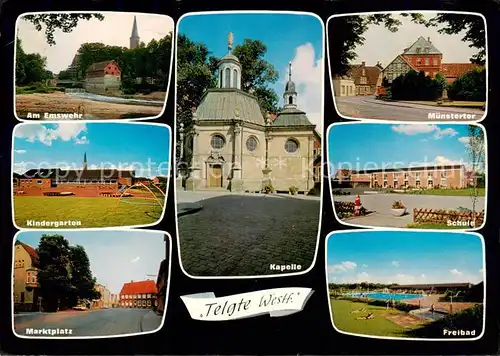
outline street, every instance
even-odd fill
[[[178,217],[178,227],[182,264],[187,273],[196,276],[246,276],[298,272],[289,270],[281,272],[272,269],[270,264],[285,265],[301,265],[301,271],[305,271],[313,261],[317,240],[319,223],[320,205],[320,197],[298,197],[252,194],[232,194],[208,195],[201,193],[177,192],[177,203],[196,200],[195,195],[203,209],[195,213]]]
[[[40,330],[57,329],[70,329],[72,333],[64,335],[58,334],[53,336],[59,337],[61,336],[70,337],[105,336],[122,335],[153,331],[160,327],[163,318],[150,309],[140,309],[112,308],[110,309],[94,309],[83,311],[68,310],[55,313],[26,313],[14,315],[14,324],[16,333],[20,335],[31,336],[49,336],[40,332]]]
[[[450,114],[471,114],[476,116],[472,120],[478,121],[483,117],[485,112],[481,110],[464,108],[441,107],[418,104],[393,102],[378,100],[373,96],[352,96],[348,97],[335,97],[336,106],[341,115],[356,118],[376,119],[391,120],[414,121],[424,121],[433,120],[428,118],[428,113]],[[444,119],[434,119],[437,121],[448,121]],[[471,119],[466,119],[463,121],[471,121]]]
[[[455,210],[460,207],[472,209],[472,199],[468,196],[450,196],[399,194],[366,194],[360,195],[362,205],[369,211],[375,212],[367,216],[358,217],[347,220],[347,223],[364,226],[391,227],[396,227],[400,228],[412,223],[414,208],[438,209]],[[401,200],[408,210],[408,214],[400,217],[396,217],[391,214],[392,203],[397,200]],[[482,211],[485,207],[485,197],[478,197],[476,204],[476,211]],[[332,200],[339,201],[349,201],[354,202],[355,196],[351,195],[349,196],[334,196]]]

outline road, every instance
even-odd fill
[[[426,121],[430,120],[441,121],[450,121],[445,119],[438,120],[428,118],[428,113],[451,114],[468,114],[476,116],[462,119],[465,121],[480,120],[484,115],[484,111],[475,109],[457,108],[449,108],[435,107],[427,105],[381,101],[374,98],[374,96],[354,96],[352,97],[336,97],[335,100],[338,110],[342,115],[355,118],[394,120],[411,121]]]
[[[272,269],[271,264],[282,265],[300,264],[304,272],[313,261],[317,240],[320,210],[319,196],[312,199],[281,196],[221,194],[220,196],[208,196],[201,193],[198,197],[203,208],[199,212],[179,217],[178,226],[182,264],[187,273],[196,276],[246,276],[298,272],[289,270],[281,272]],[[179,200],[186,201],[186,196]],[[191,197],[191,203],[195,200]]]
[[[33,329],[39,330],[44,329],[66,329],[71,330],[71,334],[58,334],[53,336],[60,337],[109,336],[130,334],[144,332],[153,331],[160,327],[162,318],[153,311],[149,309],[140,309],[112,308],[110,309],[93,309],[85,311],[62,311],[55,313],[33,313],[15,314],[14,322],[16,333],[20,335],[33,336],[49,336],[42,334],[35,335],[31,334]]]
[[[347,223],[364,226],[389,227],[396,227],[400,228],[412,223],[413,215],[413,208],[419,209],[424,208],[455,210],[460,207],[472,209],[472,198],[468,196],[446,196],[428,195],[398,194],[360,194],[361,202],[364,207],[369,211],[375,212],[367,216],[350,219],[346,221]],[[391,206],[395,200],[401,200],[403,204],[407,207],[409,214],[399,217],[394,217],[391,212]],[[351,195],[349,196],[334,196],[332,200],[339,201],[349,201],[354,202],[355,196]],[[476,206],[476,212],[485,209],[485,197],[479,197]]]

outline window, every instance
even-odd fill
[[[416,179],[420,179],[420,172],[416,172],[415,175],[416,175]]]
[[[225,73],[225,88],[230,88],[231,80],[230,82],[231,70],[228,68],[226,68]]]
[[[361,77],[360,80],[360,84],[367,84],[367,78],[365,77]]]
[[[429,47],[425,47],[424,49],[424,53],[429,53],[430,49]]]
[[[341,94],[344,95],[345,95],[345,87],[343,84],[341,87]]]
[[[387,175],[385,172],[383,175],[383,179],[386,180],[387,180]]]
[[[420,187],[420,180],[419,180],[417,181],[416,182],[416,187]]]
[[[284,147],[286,152],[291,154],[297,152],[299,147],[299,145],[297,141],[293,139],[289,139],[285,142],[285,146]]]
[[[147,302],[147,306],[150,307],[151,305],[151,300],[148,300]]]
[[[362,70],[362,76],[364,77],[366,74],[366,72],[364,68]]]
[[[441,178],[446,178],[446,171],[444,170],[442,171],[441,172]]]
[[[251,136],[247,139],[246,144],[246,146],[248,150],[248,151],[253,152],[255,151],[257,147],[257,143],[258,143],[256,138],[252,136]]]
[[[223,136],[218,134],[214,135],[213,135],[211,139],[211,147],[214,149],[219,150],[223,148],[225,144],[225,140]]]
[[[233,72],[233,88],[237,88],[238,87],[237,82],[238,84],[238,73],[236,69],[234,69]]]
[[[416,48],[416,52],[417,54],[421,53],[421,48],[419,47]]]
[[[43,183],[42,180],[37,180],[37,184],[42,184]]]
[[[421,64],[421,58],[417,58],[416,60],[416,64],[419,65]]]
[[[288,100],[288,104],[291,104],[289,105],[293,104],[293,96],[289,96]]]
[[[426,66],[430,65],[430,59],[429,58],[425,58],[425,65],[428,65]]]
[[[219,75],[219,85],[221,89],[223,86],[223,72],[224,71],[220,70]]]
[[[438,65],[438,59],[437,58],[433,58],[433,65],[436,66]]]

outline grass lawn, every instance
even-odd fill
[[[474,191],[470,188],[465,188],[461,189],[425,189],[416,191],[408,190],[405,193],[401,192],[392,192],[398,194],[419,194],[428,195],[451,196],[471,196]],[[479,197],[485,197],[485,188],[477,188]]]
[[[16,196],[14,199],[14,214],[16,223],[20,227],[37,227],[27,225],[27,220],[42,221],[81,221],[80,228],[143,225],[151,224],[160,219],[163,207],[160,207],[154,200],[137,198],[119,200],[115,198],[105,198],[93,197],[89,198],[81,197],[30,197]]]
[[[404,327],[400,326],[385,318],[386,315],[399,315],[403,316],[407,314],[401,311],[390,309],[386,311],[386,307],[368,305],[367,303],[354,302],[346,300],[338,300],[331,298],[331,307],[334,323],[337,329],[341,331],[358,334],[391,337],[406,337],[406,331],[418,328],[422,326]],[[356,318],[365,316],[369,313],[373,313],[376,318],[368,320],[357,320]],[[363,307],[367,311],[356,313],[351,313],[351,311],[362,309]]]
[[[450,102],[445,101],[440,105],[435,101],[400,101],[402,102],[416,104],[427,105],[439,107],[452,107],[473,108],[482,108],[485,103],[486,102],[470,101],[448,101]]]

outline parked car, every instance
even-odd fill
[[[72,308],[75,310],[82,311],[87,310],[87,306],[84,304],[78,304],[80,305],[76,305],[76,306]]]

